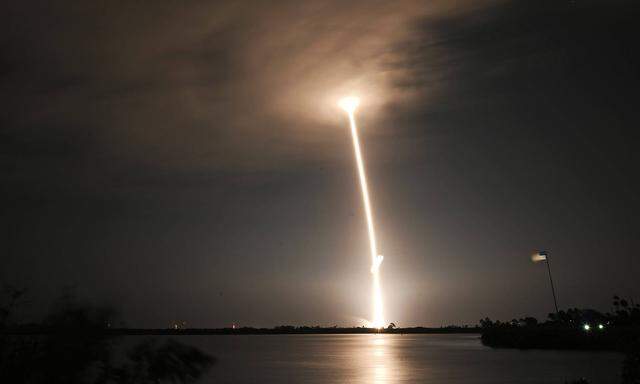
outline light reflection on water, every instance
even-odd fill
[[[477,335],[375,335],[195,336],[180,336],[180,341],[199,347],[217,358],[218,362],[200,383],[259,383],[263,384],[280,383],[368,383],[382,384],[401,383],[465,384],[504,383],[561,383],[583,377],[594,383],[618,383],[622,357],[613,353],[566,351],[526,351],[489,348],[482,346]]]
[[[393,377],[399,377],[402,370],[400,366],[400,362],[392,349],[390,344],[395,340],[391,338],[385,338],[385,335],[376,335],[368,339],[364,346],[359,354],[361,354],[370,361],[371,365],[370,369],[367,368],[369,364],[363,364],[365,369],[362,369],[362,377],[367,377],[369,373],[373,376],[363,381],[378,384],[384,384],[391,383]]]

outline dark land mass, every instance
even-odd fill
[[[593,330],[587,331],[577,328],[536,326],[538,327],[497,327],[483,330],[481,338],[483,344],[495,348],[542,349],[602,350],[622,351],[630,344],[640,339],[640,327],[616,327],[604,330]]]
[[[624,356],[620,377],[622,384],[635,384],[640,383],[640,305],[614,295],[613,300],[613,311],[608,313],[602,313],[592,309],[584,309],[572,308],[549,314],[547,321],[541,322],[532,317],[526,317],[505,322],[493,321],[489,318],[481,319],[480,324],[482,334],[481,339],[483,344],[491,347],[498,348],[577,350],[603,350],[621,352]],[[570,383],[577,384],[587,384],[587,380],[581,379]]]
[[[615,311],[604,313],[591,309],[584,309],[572,308],[549,314],[547,321],[541,322],[531,316],[506,322],[494,321],[488,318],[480,320],[481,334],[481,339],[484,345],[501,348],[538,349],[607,350],[640,352],[640,305],[614,295],[612,304]]]
[[[283,326],[271,328],[254,328],[250,327],[232,328],[196,328],[174,329],[130,328],[103,328],[99,329],[93,328],[88,330],[75,328],[52,328],[23,326],[4,330],[4,334],[24,335],[78,333],[97,333],[116,336],[121,335],[256,335],[319,334],[454,334],[458,333],[471,334],[480,334],[481,330],[477,327],[447,327],[431,328],[421,327],[399,328],[385,328],[381,329],[360,327],[350,327],[346,328],[332,327]]]

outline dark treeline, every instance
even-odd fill
[[[437,334],[460,333],[474,333],[479,334],[481,330],[477,327],[461,326],[449,326],[434,328],[421,327],[391,328],[343,327],[300,326],[287,325],[268,328],[240,327],[236,328],[182,328],[178,329],[170,328],[111,328],[105,326],[93,329],[76,329],[45,326],[38,324],[26,324],[0,330],[6,334],[21,335],[56,334],[87,332],[116,336],[121,335],[272,335],[295,334],[375,334],[379,333],[392,334]]]
[[[362,327],[332,327],[310,326],[298,326],[287,325],[271,328],[257,328],[251,327],[229,328],[208,328],[160,329],[129,328],[111,329],[103,329],[102,332],[118,335],[275,335],[298,334],[375,334],[379,333],[392,334],[436,334],[459,333],[480,333],[480,329],[476,327],[454,326],[450,326],[435,328],[417,327],[397,328],[382,328],[382,329]],[[33,333],[42,333],[42,329],[31,330],[27,328],[15,329],[12,332]],[[54,332],[57,330],[49,330]]]
[[[476,326],[460,325],[449,325],[438,327],[408,327],[400,328],[393,322],[383,328],[373,328],[364,326],[358,327],[338,327],[337,325],[325,327],[319,325],[309,326],[282,325],[271,328],[249,327],[250,326],[221,328],[189,328],[177,323],[167,328],[134,328],[121,325],[117,327],[112,326],[116,323],[115,314],[111,311],[104,311],[94,323],[88,328],[83,322],[71,324],[57,321],[47,321],[35,323],[18,323],[6,324],[0,328],[0,334],[15,335],[45,335],[75,333],[86,333],[99,334],[107,336],[134,335],[267,335],[290,334],[367,334],[378,333],[407,334],[435,334],[458,333],[480,333],[480,328]],[[23,291],[13,290],[14,293],[18,293],[17,297],[21,295]]]
[[[613,311],[604,313],[593,309],[586,309],[570,308],[567,310],[561,310],[557,313],[549,313],[545,322],[539,322],[535,317],[525,317],[504,322],[498,320],[494,321],[488,318],[479,320],[480,328],[485,329],[499,327],[535,327],[539,326],[556,327],[585,327],[597,329],[600,324],[601,328],[613,326],[617,327],[640,326],[640,304],[629,301],[618,296],[613,296]]]
[[[494,321],[488,318],[480,320],[483,344],[496,348],[547,349],[610,350],[625,353],[621,376],[622,384],[640,383],[640,305],[614,295],[612,305],[612,311],[604,313],[596,310],[572,308],[567,310],[562,310],[557,313],[550,313],[545,321],[539,322],[535,317],[525,317],[508,321]],[[582,383],[586,381],[577,381]]]
[[[626,350],[631,346],[635,346],[640,336],[640,305],[615,296],[613,296],[613,311],[604,313],[596,310],[572,308],[554,313],[550,313],[545,321],[541,322],[532,317],[525,317],[508,321],[493,321],[488,318],[480,320],[480,327],[482,331],[482,341],[487,345],[495,347],[574,349]]]

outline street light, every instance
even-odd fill
[[[530,256],[533,262],[545,262],[548,268],[548,272],[550,283],[552,293],[554,301],[555,310],[557,315],[559,313],[554,285],[550,268],[549,256],[547,251],[539,251]]]

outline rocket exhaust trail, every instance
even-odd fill
[[[339,104],[348,114],[353,143],[363,200],[368,231],[372,264],[371,268],[371,272],[373,276],[373,313],[372,326],[376,328],[380,328],[384,327],[383,306],[380,279],[380,266],[383,260],[383,256],[378,254],[373,218],[366,176],[355,119],[355,110],[359,101],[354,98],[345,98]]]

